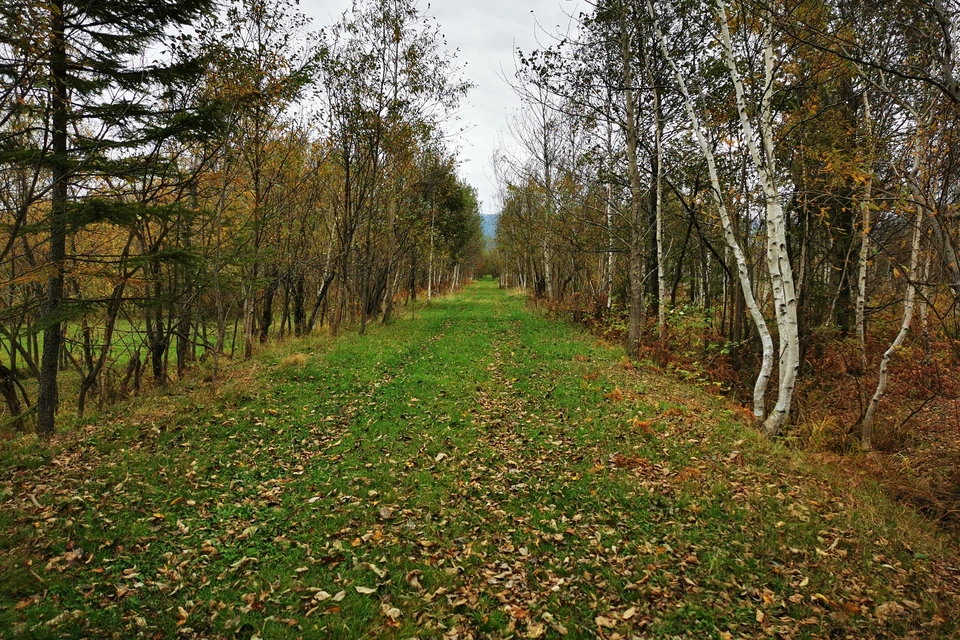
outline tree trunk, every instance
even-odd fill
[[[432,299],[433,285],[433,274],[434,252],[434,213],[431,206],[430,242],[429,256],[428,263],[428,278],[427,299],[428,301]]]
[[[648,189],[648,201],[646,227],[644,231],[647,241],[645,249],[645,265],[643,277],[644,285],[644,310],[649,309],[650,315],[658,317],[658,332],[659,334],[660,299],[659,295],[658,228],[660,215],[658,209],[660,195],[657,188],[657,176],[658,172],[656,152],[650,156],[650,168],[651,182]]]
[[[910,263],[905,278],[907,282],[904,298],[904,310],[900,330],[892,343],[882,356],[879,371],[878,384],[865,413],[862,425],[862,448],[867,451],[871,450],[875,418],[879,403],[885,392],[888,382],[888,368],[891,360],[896,351],[903,343],[909,331],[914,314],[916,289],[915,280],[919,263],[921,232],[924,216],[924,207],[918,204],[915,219],[911,245]]]
[[[0,365],[0,393],[4,398],[13,421],[13,425],[16,431],[21,432],[25,431],[23,420],[21,416],[22,410],[17,391],[14,373],[4,365]]]
[[[620,48],[625,96],[625,128],[631,192],[630,241],[630,311],[626,349],[631,358],[638,358],[642,309],[643,287],[642,282],[643,260],[643,223],[640,211],[640,202],[642,189],[637,158],[637,138],[630,47],[626,9],[622,1],[618,1],[620,36]]]
[[[252,280],[244,287],[246,291],[243,302],[243,328],[244,350],[244,359],[247,360],[251,358],[253,353],[253,342],[255,309],[253,285]],[[234,337],[234,342],[232,350],[236,347],[236,337]]]
[[[187,362],[192,359],[192,347],[196,342],[190,339],[193,323],[192,313],[194,285],[194,274],[192,265],[184,267],[183,288],[179,293],[180,309],[176,333],[177,339],[176,354],[177,364],[176,362],[178,380],[184,378]],[[189,251],[192,244],[192,237],[189,220],[185,223],[181,222],[181,243],[185,250]],[[199,209],[196,183],[194,181],[191,185],[192,208],[195,212]]]
[[[612,220],[612,185],[608,182],[607,187],[606,210],[607,255],[605,281],[606,305],[607,309],[612,308],[614,265],[614,242]]]
[[[263,345],[268,339],[270,326],[272,325],[273,319],[273,304],[276,293],[280,283],[276,267],[272,266],[269,271],[269,281],[264,294],[259,331],[259,342]]]
[[[294,293],[293,315],[295,335],[299,337],[305,334],[306,326],[305,299],[305,278],[303,273],[298,273],[295,284]]]
[[[666,313],[666,275],[664,258],[663,229],[663,149],[662,141],[663,133],[663,116],[659,90],[655,81],[653,85],[655,124],[655,238],[655,251],[656,259],[658,332],[661,339],[665,336],[667,326]]]
[[[105,395],[103,375],[106,363],[111,351],[114,331],[122,306],[124,291],[129,278],[133,272],[126,272],[115,287],[106,310],[104,334],[96,362],[91,362],[82,380],[78,400],[78,415],[81,419],[84,415],[86,395],[96,384],[100,384],[100,407],[102,408]],[[121,264],[126,263],[134,236],[131,231],[121,256]]]
[[[773,88],[773,55],[772,26],[768,20],[764,26],[764,90],[761,98],[760,115],[760,134],[764,146],[762,155],[756,143],[755,132],[747,112],[742,81],[734,59],[724,0],[717,3],[725,60],[735,91],[738,112],[743,135],[763,188],[765,198],[766,250],[767,266],[770,275],[780,342],[778,401],[763,425],[768,436],[776,436],[787,422],[800,363],[796,292],[787,244],[785,216],[775,180],[771,103]]]
[[[395,288],[393,273],[396,269],[395,264],[396,243],[395,222],[397,206],[396,189],[395,187],[389,203],[388,218],[388,237],[386,277],[387,283],[385,295],[382,323],[385,324],[389,322],[391,318],[393,307],[393,300]]]
[[[54,0],[50,3],[51,19],[51,43],[50,56],[52,91],[52,148],[53,154],[50,223],[49,259],[54,273],[48,278],[47,289],[46,316],[49,320],[44,332],[37,405],[37,432],[41,437],[48,438],[54,433],[55,417],[59,401],[58,392],[59,357],[62,341],[63,323],[60,317],[63,301],[66,249],[65,245],[69,167],[67,128],[69,107],[66,83],[67,73],[67,61],[63,11],[64,5],[63,0]]]
[[[774,348],[771,334],[754,296],[748,265],[744,253],[734,230],[733,223],[721,194],[723,193],[712,149],[704,133],[692,98],[689,92],[684,76],[668,51],[665,38],[656,21],[652,3],[648,0],[647,4],[649,13],[654,22],[663,55],[673,70],[683,97],[686,111],[702,154],[706,160],[712,188],[711,192],[719,213],[726,242],[736,261],[738,277],[744,300],[761,339],[762,351],[762,364],[754,386],[753,401],[753,410],[756,421],[761,422],[766,418],[765,399],[766,389],[772,372]]]

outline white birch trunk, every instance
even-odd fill
[[[743,84],[734,57],[724,0],[718,0],[717,7],[725,60],[735,91],[738,112],[743,136],[763,188],[765,199],[766,255],[780,342],[778,393],[776,405],[765,421],[764,430],[770,436],[776,436],[787,422],[800,363],[799,331],[795,285],[787,248],[786,220],[775,179],[775,164],[771,106],[774,62],[773,56],[772,27],[768,20],[764,28],[764,89],[761,100],[759,128],[763,147],[762,155],[757,145],[754,127],[747,112]]]
[[[545,229],[541,239],[541,249],[544,266],[544,277],[546,294],[548,300],[554,300],[554,282],[552,268],[552,252],[549,241],[547,229]]]
[[[428,262],[428,286],[427,297],[428,301],[432,299],[433,285],[433,280],[434,244],[434,215],[431,211],[430,242],[430,248]]]
[[[663,126],[659,90],[655,88],[653,92],[654,96],[655,128],[655,151],[657,160],[657,174],[655,178],[656,228],[657,271],[658,285],[658,331],[661,338],[665,337],[667,324],[666,315],[666,277],[664,261],[662,196],[663,188],[663,157],[662,138]]]
[[[633,75],[630,62],[629,36],[627,26],[626,11],[621,1],[619,5],[620,36],[622,71],[622,77],[624,84],[626,139],[631,192],[630,241],[630,310],[627,341],[627,350],[630,357],[634,358],[638,356],[642,308],[642,240],[643,232],[639,206],[642,190],[637,159],[637,138],[633,84]]]
[[[941,221],[941,217],[933,214],[932,219],[934,230],[940,238],[946,267],[950,277],[949,285],[954,294],[955,298],[960,299],[960,267],[949,229],[945,228]]]
[[[732,221],[724,202],[715,160],[711,147],[704,133],[692,98],[689,92],[684,76],[668,51],[665,38],[657,22],[651,1],[647,0],[647,6],[657,34],[664,57],[673,70],[684,100],[685,108],[698,144],[707,163],[713,196],[719,213],[726,243],[736,260],[738,277],[747,308],[757,329],[762,344],[762,364],[754,388],[753,400],[754,404],[753,410],[756,421],[761,422],[766,418],[765,401],[766,390],[772,370],[774,346],[769,329],[754,296],[747,263],[744,253],[735,234]]]
[[[866,177],[863,188],[863,196],[860,206],[861,212],[861,243],[858,264],[858,280],[855,319],[858,341],[860,345],[863,367],[867,368],[866,324],[865,315],[868,259],[870,248],[871,215],[872,199],[872,136],[872,115],[868,92],[863,93],[864,116],[867,144],[871,146],[871,150],[868,154],[867,160],[870,165],[867,169]]]
[[[872,449],[872,437],[878,405],[885,392],[888,382],[888,369],[890,361],[898,348],[902,345],[909,331],[914,313],[916,288],[914,280],[919,260],[921,237],[921,229],[924,217],[924,207],[918,203],[915,220],[911,248],[910,262],[908,267],[908,271],[905,275],[907,282],[904,298],[904,313],[900,329],[893,342],[883,355],[880,362],[878,384],[869,404],[862,423],[862,447],[866,452]]]
[[[609,310],[612,306],[613,282],[614,261],[613,242],[612,215],[612,205],[611,201],[612,195],[612,185],[608,183],[607,188],[606,217],[607,243],[607,254],[606,277],[605,287],[607,298],[607,307]]]
[[[920,299],[919,304],[919,309],[922,331],[925,336],[928,336],[929,326],[928,320],[929,310],[929,302],[930,288],[927,284],[930,278],[931,256],[930,252],[927,252],[924,258],[924,262],[920,276],[921,284],[919,288]],[[927,341],[927,354],[929,357],[929,341]]]
[[[928,209],[924,198],[918,187],[921,168],[921,152],[924,131],[928,123],[929,113],[923,115],[913,112],[917,119],[917,130],[914,141],[912,165],[908,177],[909,188],[916,204],[916,213],[912,238],[910,259],[905,276],[907,282],[904,297],[904,311],[900,329],[892,344],[883,354],[879,368],[878,385],[863,417],[861,447],[866,451],[872,450],[872,438],[877,410],[888,383],[888,369],[890,361],[908,334],[915,310],[916,280],[919,262],[923,222]]]
[[[613,145],[613,128],[612,117],[607,119],[606,130],[606,150],[608,157],[608,172],[606,190],[606,207],[607,259],[605,279],[606,302],[607,310],[612,308],[614,261],[614,243],[612,210],[613,206],[612,199],[613,192],[612,185],[609,181],[613,171],[613,160],[614,156]],[[608,102],[612,104],[612,99],[610,89],[608,89]]]

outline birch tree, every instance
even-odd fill
[[[863,418],[861,444],[863,449],[868,451],[872,449],[872,441],[875,421],[879,404],[887,389],[890,363],[897,351],[903,344],[909,333],[915,311],[916,302],[918,269],[920,262],[921,239],[923,235],[922,231],[927,212],[921,201],[914,204],[915,213],[912,226],[909,261],[904,271],[903,276],[906,282],[903,303],[903,315],[898,333],[881,358],[878,375],[878,382]],[[920,151],[915,148],[911,179],[916,179],[920,169]],[[920,135],[915,142],[919,142]]]
[[[724,190],[721,183],[713,148],[702,125],[697,106],[688,86],[685,74],[674,59],[668,47],[666,37],[659,24],[652,2],[648,0],[647,7],[654,24],[664,57],[674,72],[676,82],[682,96],[693,134],[707,165],[711,187],[711,193],[720,218],[725,241],[736,262],[738,279],[748,310],[760,336],[762,348],[762,361],[760,370],[754,385],[753,400],[753,411],[755,419],[759,422],[765,421],[767,417],[765,401],[767,386],[772,372],[774,355],[774,345],[766,320],[754,295],[750,272],[745,255],[735,231],[733,222],[723,197]]]
[[[777,435],[789,418],[790,408],[800,364],[800,349],[796,294],[786,235],[786,221],[776,176],[774,135],[771,105],[772,95],[775,86],[773,24],[766,16],[760,16],[762,24],[763,72],[761,95],[756,128],[748,111],[742,77],[738,68],[730,32],[725,0],[718,0],[716,6],[720,25],[723,54],[735,92],[737,110],[744,140],[763,189],[765,199],[766,255],[768,272],[771,279],[774,309],[779,335],[779,385],[776,404],[763,425],[767,435]]]

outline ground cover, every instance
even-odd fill
[[[648,367],[625,362],[621,350],[527,310],[524,300],[486,281],[424,307],[413,316],[359,335],[291,342],[257,362],[212,401],[201,388],[116,409],[45,446],[19,441],[5,445],[0,464],[0,637],[478,638],[483,637],[953,637],[958,631],[960,575],[953,541],[885,498],[874,487],[849,487],[840,477],[756,436],[734,407]]]

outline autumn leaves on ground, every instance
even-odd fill
[[[396,323],[357,335],[289,342],[238,370],[215,398],[202,383],[99,417],[47,445],[7,445],[0,469],[0,637],[290,638],[787,637],[950,637],[958,632],[960,573],[954,541],[866,488],[858,488],[757,437],[730,406],[647,366],[632,366],[616,348],[527,311],[524,300],[484,281],[421,308]]]

